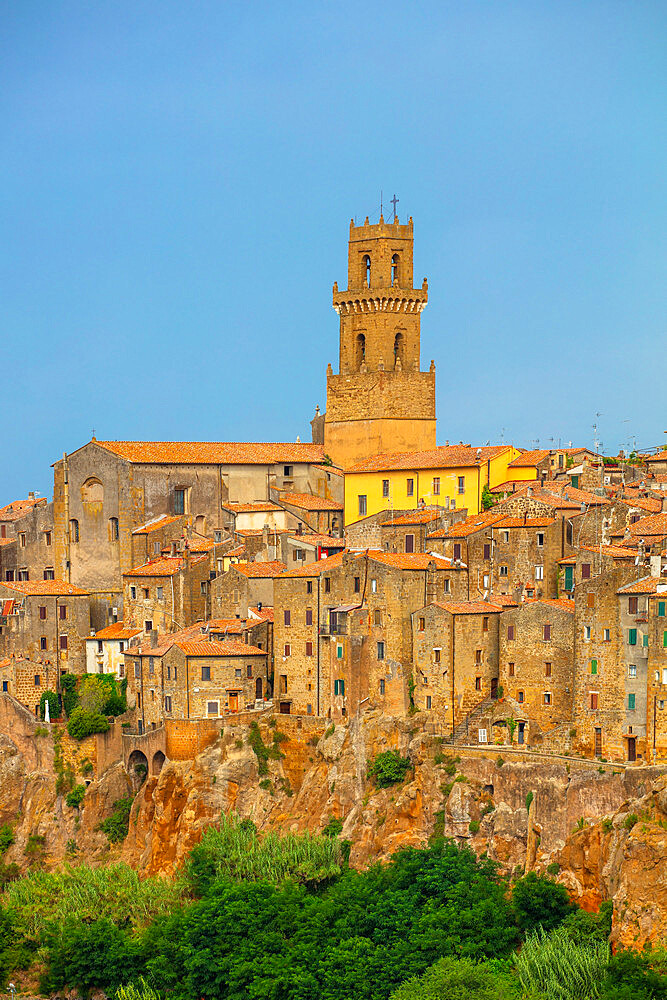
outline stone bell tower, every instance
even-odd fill
[[[402,226],[395,216],[393,223],[385,223],[382,215],[378,224],[370,225],[367,217],[362,227],[351,222],[348,250],[348,289],[340,292],[336,283],[333,287],[333,306],[340,318],[339,374],[334,374],[329,364],[327,374],[327,404],[324,422],[324,446],[334,463],[346,468],[380,453],[432,449],[436,445],[435,368],[433,361],[428,372],[420,372],[420,317],[428,298],[426,279],[419,289],[413,287],[413,220]]]

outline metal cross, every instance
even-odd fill
[[[390,201],[393,205],[394,210],[393,215],[394,213],[394,217],[396,217],[396,206],[399,202],[399,200],[396,196],[395,193],[393,197]]]

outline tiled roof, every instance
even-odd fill
[[[640,510],[644,510],[648,513],[660,513],[662,510],[662,502],[659,498],[643,497],[629,495],[626,490],[626,493],[618,496],[617,498]]]
[[[537,484],[539,480],[535,479],[536,480],[509,480],[490,488],[490,492],[494,494],[499,493],[510,493],[515,492],[519,489],[524,488],[528,485]]]
[[[311,494],[305,493],[283,492],[280,496],[281,502],[291,506],[310,511],[328,511],[333,510],[342,511],[344,507],[343,503],[335,500],[326,498]]]
[[[453,601],[451,602],[432,602],[432,604],[453,614],[478,614],[485,615],[493,613],[502,613],[503,606],[496,605],[481,601],[475,602],[463,602]]]
[[[235,514],[275,512],[282,509],[269,500],[256,501],[244,503],[238,502],[226,502],[221,505],[223,510],[227,510]]]
[[[498,521],[504,519],[504,515],[498,511],[472,515],[461,521],[454,524],[448,529],[442,529],[428,534],[428,538],[464,538],[478,531],[495,524]]]
[[[544,483],[543,492],[552,494],[574,502],[579,506],[583,503],[589,506],[596,506],[608,504],[610,499],[606,496],[600,496],[588,490],[584,490],[573,486],[568,482],[563,480],[551,480]]]
[[[447,513],[444,508],[436,510],[428,509],[420,509],[396,516],[387,520],[380,522],[380,526],[395,527],[393,526],[412,525],[427,524],[439,519]]]
[[[408,571],[414,570],[419,571],[425,570],[434,562],[438,568],[451,568],[451,559],[438,554],[426,553],[392,553],[370,550],[367,556],[374,561],[398,569]]]
[[[234,533],[235,535],[242,538],[251,537],[258,537],[264,534],[264,528],[247,528],[241,529],[235,528]],[[277,528],[266,526],[268,529],[269,536],[284,534],[289,534],[290,530],[286,528]]]
[[[561,611],[565,611],[571,614],[574,614],[575,608],[575,604],[574,600],[566,599],[530,598],[525,601],[523,606],[533,604],[542,604]]]
[[[237,570],[245,576],[249,578],[268,578],[280,576],[286,568],[285,563],[278,561],[268,561],[266,562],[253,562],[239,563],[235,564],[233,568]]]
[[[324,534],[312,532],[305,534],[298,534],[293,531],[290,535],[290,540],[301,542],[314,546],[337,548],[345,548],[345,540]]]
[[[35,507],[46,505],[47,502],[45,498],[30,499],[15,501],[1,508],[0,509],[0,521],[8,522],[18,520]]]
[[[556,522],[556,518],[546,516],[527,518],[525,521],[523,517],[511,516],[513,517],[505,517],[493,524],[493,529],[522,528],[533,528],[548,527]]]
[[[160,515],[133,530],[132,535],[138,535],[147,534],[165,527],[170,524],[181,520],[181,516]]]
[[[204,553],[212,551],[217,546],[214,540],[209,538],[197,537],[189,540],[189,549],[192,554],[199,553]]]
[[[88,596],[88,592],[65,581],[53,580],[37,580],[35,581],[23,581],[1,582],[0,586],[27,596]]]
[[[542,461],[550,455],[550,451],[547,449],[537,449],[539,450],[525,451],[510,463],[508,467],[510,468],[532,466]]]
[[[331,465],[317,464],[313,466],[319,470],[327,472],[336,475],[340,477],[344,476],[344,472],[341,468]]]
[[[507,608],[510,607],[518,607],[519,602],[511,596],[492,593],[490,595],[490,603],[499,606]]]
[[[87,637],[91,640],[107,639],[112,640],[129,640],[142,632],[142,629],[128,623],[128,625],[121,621],[110,625],[101,630],[97,631],[94,636]]]
[[[201,630],[203,623],[199,622],[178,631],[159,635],[157,643],[154,647],[148,643],[125,651],[127,656],[146,656],[161,657],[178,641],[195,640],[199,640],[202,634]]]
[[[418,469],[438,469],[468,467],[475,467],[509,450],[509,446],[499,446],[476,448],[469,445],[459,445],[455,446],[440,446],[427,451],[404,452],[378,455],[365,460],[351,467],[347,472],[350,473],[372,471],[394,471]]]
[[[164,556],[141,565],[123,573],[123,577],[168,577],[173,576],[185,567],[185,560],[179,556],[172,557]],[[189,561],[191,566],[197,565],[205,559],[205,556],[196,556]]]
[[[310,577],[314,578],[329,570],[334,569],[341,565],[343,557],[343,551],[311,563],[305,564],[293,569],[288,570],[281,575],[281,578],[294,578],[299,577],[306,578]]]
[[[324,446],[305,443],[198,442],[96,441],[97,445],[132,463],[165,464],[247,464],[320,463],[324,456]]]
[[[631,535],[642,537],[653,535],[667,535],[667,512],[662,513],[642,518],[629,526],[629,531]]]
[[[652,594],[657,593],[657,586],[660,581],[658,577],[647,576],[624,586],[617,591],[618,594]]]
[[[268,622],[272,623],[274,620],[274,608],[262,606],[261,609],[256,606],[249,608],[249,612],[253,617],[248,618],[251,624],[257,624],[252,620],[255,616],[260,621]]]
[[[633,559],[636,554],[636,549],[631,549],[626,546],[608,544],[601,547],[602,554],[614,558]],[[582,550],[598,553],[600,552],[600,546],[582,546]]]
[[[244,544],[241,544],[223,553],[223,558],[237,558],[242,557],[246,555],[246,549]]]
[[[640,456],[647,462],[667,462],[667,451],[664,450],[655,454]]]
[[[4,538],[0,538],[0,546],[3,545],[8,545],[13,544],[17,542],[17,538],[10,538],[2,537]]]
[[[266,652],[252,645],[236,640],[216,641],[203,639],[201,640],[179,640],[174,643],[188,656],[205,657],[248,656],[267,656]]]

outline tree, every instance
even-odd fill
[[[468,959],[456,959],[452,957],[446,957],[435,963],[421,976],[410,979],[393,992],[390,1000],[454,1000],[508,1000],[519,995],[517,982],[511,974],[494,963],[475,963]]]
[[[482,490],[481,504],[484,511],[487,511],[495,505],[497,498],[491,491],[487,483],[485,484]]]
[[[65,986],[74,986],[82,993],[94,989],[101,989],[108,993],[116,990],[130,979],[139,975],[143,964],[140,942],[108,920],[103,919],[87,924],[74,920],[66,921],[59,936],[51,940],[49,947],[49,965],[41,984],[44,990],[60,989]]]
[[[548,878],[530,872],[516,883],[512,892],[512,902],[517,924],[522,932],[529,932],[541,926],[546,932],[560,925],[573,910],[566,888]]]

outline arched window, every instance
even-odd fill
[[[94,477],[91,477],[84,482],[81,488],[81,500],[85,503],[103,503],[104,489],[100,480]]]
[[[394,350],[394,361],[400,360],[402,366],[403,362],[404,340],[403,334],[399,332],[395,335]]]
[[[358,369],[365,360],[365,334],[358,334],[356,341],[356,366]]]
[[[370,256],[366,254],[363,258],[363,266],[364,270],[365,280],[366,287],[370,287],[371,281],[371,261]]]
[[[75,543],[79,543],[79,523],[77,519],[71,519],[69,523],[70,523],[70,542]]]
[[[110,540],[113,542],[119,540],[119,523],[118,518],[112,516],[109,520],[109,526]]]
[[[399,285],[399,255],[395,253],[392,257],[391,266],[391,283],[392,287]]]
[[[198,515],[195,519],[195,531],[201,535],[205,535],[206,519],[204,515]]]

